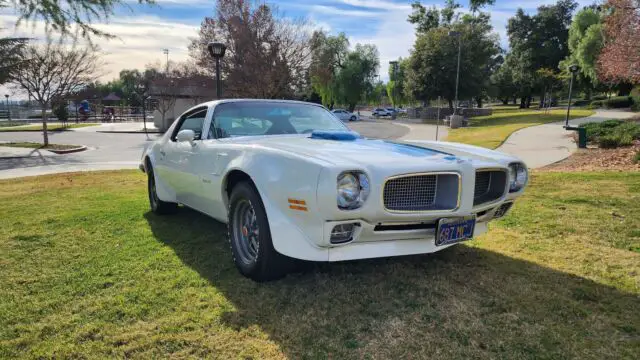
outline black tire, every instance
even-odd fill
[[[350,121],[356,121],[357,120],[356,116],[352,116],[350,119]]]
[[[273,246],[269,225],[265,209],[259,194],[253,185],[247,181],[239,183],[232,189],[228,209],[228,237],[234,262],[240,273],[253,280],[259,282],[274,280],[284,277],[291,268],[293,259],[287,257],[277,252]],[[252,224],[244,224],[241,218],[247,219],[243,211],[253,211]],[[256,223],[259,234],[255,235],[255,227]],[[250,225],[248,231],[246,225]],[[252,210],[247,210],[248,206]]]
[[[179,204],[171,202],[166,202],[159,199],[157,195],[155,183],[155,177],[154,173],[153,168],[151,164],[147,163],[148,185],[148,195],[151,211],[157,215],[161,215],[174,214],[177,210]]]

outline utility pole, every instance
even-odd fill
[[[457,67],[456,77],[455,88],[455,102],[454,115],[458,114],[457,113],[457,110],[459,106],[458,101],[458,89],[459,81],[460,69],[461,47],[461,33],[457,31],[449,31],[448,35],[452,37],[456,37],[458,40],[458,44]]]

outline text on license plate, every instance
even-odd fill
[[[465,240],[472,239],[476,221],[475,216],[466,216],[468,217],[447,218],[443,218],[438,221],[437,232],[436,234],[435,245],[438,246],[464,241]]]

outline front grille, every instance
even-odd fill
[[[478,172],[476,175],[475,187],[474,196],[476,198],[485,195],[489,190],[490,185],[491,181],[492,173],[491,171],[484,171],[482,172]]]
[[[481,170],[476,171],[476,176],[474,192],[474,206],[492,202],[502,197],[506,188],[507,175],[505,170]]]
[[[457,207],[458,190],[459,178],[457,174],[414,174],[393,178],[387,181],[384,186],[383,198],[385,210],[404,212],[416,212],[432,210],[449,210]]]

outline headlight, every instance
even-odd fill
[[[521,190],[526,185],[528,178],[528,173],[527,169],[525,165],[521,163],[513,163],[509,165],[509,192],[516,192]]]
[[[363,172],[355,171],[348,171],[340,174],[337,179],[337,204],[339,209],[346,210],[359,209],[366,200],[370,191],[369,179]]]

